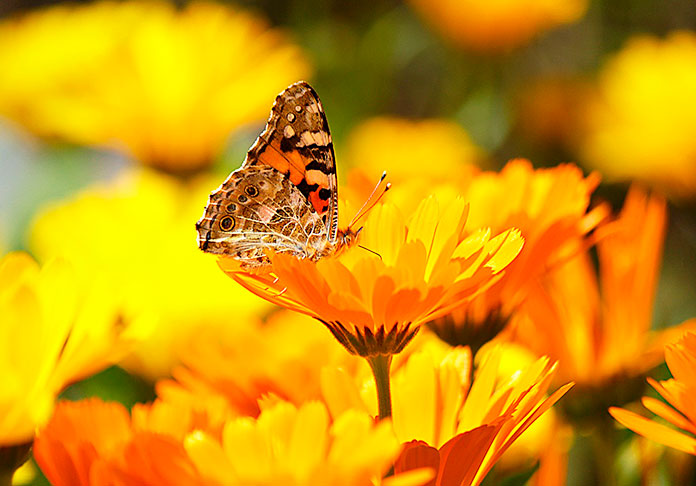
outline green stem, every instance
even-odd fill
[[[376,355],[367,357],[369,363],[373,373],[376,385],[379,407],[379,419],[382,420],[386,418],[391,417],[392,413],[390,386],[390,379],[389,372],[392,359],[392,355]]]
[[[596,421],[592,435],[595,458],[595,465],[599,481],[602,486],[617,486],[617,481],[615,468],[616,452],[616,435],[613,423],[603,417]]]

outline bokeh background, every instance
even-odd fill
[[[574,161],[587,172],[597,171],[603,180],[593,197],[619,208],[629,184],[634,181],[669,198],[669,224],[653,319],[654,329],[672,326],[696,315],[696,19],[694,0],[417,0],[177,2],[72,2],[5,0],[0,5],[0,250],[29,250],[40,262],[55,253],[78,256],[90,272],[99,267],[125,300],[126,318],[149,319],[153,334],[123,363],[66,390],[69,399],[95,395],[129,404],[153,398],[155,379],[169,376],[181,358],[177,351],[195,334],[268,312],[267,305],[243,292],[196,249],[194,226],[212,189],[239,165],[264,124],[274,96],[293,81],[307,79],[321,96],[334,138],[340,181],[347,181],[350,167],[416,168],[414,173],[443,180],[465,170],[468,163],[496,171],[512,158],[524,157],[540,168]],[[694,460],[680,453],[660,457],[654,484],[675,484],[675,478],[696,484]],[[594,484],[596,463],[587,459],[591,437],[578,437],[572,447],[568,485]],[[621,484],[639,484],[631,449],[626,446]]]

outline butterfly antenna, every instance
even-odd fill
[[[383,186],[384,188],[380,193],[379,190],[386,178],[387,173],[384,171],[378,182],[373,189],[369,196],[363,204],[350,223],[348,227],[351,228],[374,207],[391,187],[391,183],[387,183]]]
[[[357,245],[358,247],[371,253],[377,256],[382,260],[382,259],[381,255],[377,252],[370,249],[366,247],[361,245]]]

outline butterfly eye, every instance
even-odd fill
[[[226,216],[220,220],[219,225],[222,231],[229,231],[234,228],[235,224],[235,219],[229,216]]]
[[[257,188],[258,187],[252,186],[254,185],[250,185],[245,188],[245,190],[246,194],[251,197],[255,197],[258,196],[259,192]]]

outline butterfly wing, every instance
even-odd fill
[[[299,82],[292,85],[278,95],[274,103],[265,129],[250,149],[242,167],[261,166],[270,166],[287,176],[289,180],[306,198],[315,211],[320,215],[328,231],[328,241],[335,244],[338,226],[338,203],[335,158],[328,122],[318,95],[310,85],[305,82]]]
[[[204,215],[197,223],[199,247],[206,252],[231,256],[239,260],[248,267],[258,267],[270,263],[265,250],[271,249],[278,253],[287,253],[304,258],[318,256],[326,247],[327,230],[319,216],[302,193],[282,173],[271,167],[252,166],[242,168],[232,173],[222,185],[210,195]]]
[[[318,258],[335,244],[337,231],[337,183],[333,148],[326,118],[316,92],[306,82],[299,82],[286,89],[276,99],[265,129],[250,149],[240,169],[234,171],[210,197],[203,217],[197,223],[199,248],[207,252],[233,256],[252,268],[268,264],[265,249],[289,253],[299,257]]]

